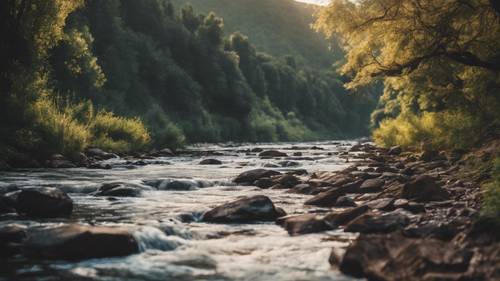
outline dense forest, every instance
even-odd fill
[[[300,140],[348,137],[366,135],[368,131],[367,121],[375,103],[368,88],[348,92],[342,85],[349,80],[336,74],[335,69],[314,70],[298,63],[293,55],[274,56],[260,52],[243,33],[224,34],[224,20],[213,13],[199,14],[189,5],[177,10],[170,1],[162,0],[116,0],[106,1],[88,0],[14,1],[1,2],[1,28],[6,37],[1,43],[2,66],[0,70],[1,88],[0,115],[2,156],[13,163],[25,153],[41,158],[57,153],[62,153],[70,157],[90,146],[121,152],[157,147],[175,147],[187,142]]]
[[[299,65],[305,64],[317,68],[329,68],[333,64],[345,57],[334,38],[326,40],[324,35],[313,30],[310,25],[314,22],[314,15],[320,7],[315,5],[285,0],[272,1],[266,0],[172,0],[175,6],[181,7],[190,4],[196,11],[207,14],[213,12],[224,19],[225,30],[229,33],[240,32],[248,36],[253,45],[260,51],[279,57],[285,54],[294,56]]]

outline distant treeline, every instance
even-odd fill
[[[258,52],[243,34],[236,33],[225,37],[222,19],[212,14],[199,16],[188,6],[177,12],[169,1],[163,0],[48,0],[29,0],[25,1],[1,1],[0,28],[5,37],[0,46],[2,61],[0,68],[0,150],[3,158],[16,158],[18,152],[33,154],[42,157],[55,153],[73,155],[91,145],[118,151],[138,150],[153,146],[162,147],[175,147],[187,142],[304,140],[367,135],[367,124],[376,100],[366,92],[348,93],[344,88],[342,79],[333,71],[316,71],[298,66],[293,56],[275,57]]]

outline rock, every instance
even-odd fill
[[[242,173],[236,177],[233,181],[234,182],[239,184],[243,184],[250,185],[257,180],[261,178],[268,178],[272,176],[278,175],[282,174],[276,171],[264,169],[253,169],[255,170],[250,170]]]
[[[388,154],[391,155],[400,155],[402,153],[402,149],[401,146],[395,146],[391,147],[388,151]]]
[[[406,215],[399,213],[390,213],[381,215],[368,213],[370,214],[365,214],[357,218],[349,223],[343,231],[349,232],[372,233],[389,233],[403,228],[409,224],[409,219]]]
[[[329,225],[334,226],[341,226],[346,224],[367,212],[369,209],[368,207],[364,205],[339,212],[335,213],[331,213],[325,216],[324,219]]]
[[[5,196],[4,195],[0,195],[0,214],[11,213],[12,213],[16,212],[15,207],[10,203],[8,198]]]
[[[304,234],[321,232],[332,229],[321,217],[314,214],[306,214],[304,215],[300,215],[296,216],[286,217],[281,225],[288,231],[289,235],[294,236]]]
[[[270,157],[274,158],[277,157],[287,157],[288,155],[286,153],[274,150],[266,150],[268,151],[264,151],[259,154],[259,157]]]
[[[284,188],[291,188],[295,186],[300,183],[300,179],[295,176],[290,174],[286,174],[282,176],[280,176],[277,180],[277,182]]]
[[[410,182],[406,183],[403,187],[402,192],[402,197],[406,199],[411,199],[420,202],[439,201],[448,200],[450,197],[447,191],[441,188],[432,177],[425,175],[421,175],[416,178]]]
[[[115,154],[109,153],[102,150],[98,148],[90,148],[86,150],[86,155],[89,157],[94,158],[100,160],[106,160],[114,158],[118,158],[119,157]]]
[[[164,180],[159,183],[156,187],[159,190],[168,190],[185,191],[194,190],[200,187],[204,187],[204,185],[202,182],[193,180]]]
[[[254,153],[258,153],[263,151],[265,151],[261,148],[256,147],[251,150],[250,151]]]
[[[222,163],[223,162],[217,159],[205,159],[200,162],[199,161],[199,165],[221,165]]]
[[[300,165],[300,163],[299,162],[291,161],[282,161],[278,163],[281,167],[295,167]]]
[[[303,204],[308,205],[312,205],[326,207],[330,207],[334,206],[338,198],[348,193],[353,193],[358,191],[361,184],[363,180],[359,180],[354,182],[346,184],[340,187],[331,189],[321,193],[308,200]]]
[[[460,230],[450,224],[431,222],[425,224],[419,225],[415,225],[407,227],[403,232],[405,236],[415,238],[432,238],[441,240],[445,241],[449,241],[453,239]]]
[[[112,169],[112,166],[110,164],[98,163],[93,163],[88,166],[89,169],[100,169],[107,170]]]
[[[472,252],[458,248],[452,244],[433,239],[425,240],[425,244],[420,240],[407,238],[397,233],[385,235],[373,235],[361,234],[347,250],[340,262],[339,268],[342,273],[359,278],[365,277],[371,280],[407,280],[411,281],[424,280],[428,281],[433,280],[466,280],[460,278],[459,274],[467,271],[472,256]]]
[[[369,179],[363,182],[360,187],[359,190],[360,193],[373,193],[380,192],[385,183],[385,181],[381,179],[376,178],[374,179]]]
[[[257,195],[258,196],[247,197],[218,206],[203,214],[202,221],[218,223],[242,223],[260,221],[274,221],[279,217],[283,215],[282,211],[278,210],[277,209],[269,198],[265,196]]]
[[[16,209],[19,214],[23,214],[32,217],[41,217],[46,218],[64,216],[68,216],[72,213],[73,207],[73,200],[64,192],[55,188],[45,188],[31,188],[22,190],[17,196],[17,202]]]
[[[260,188],[265,189],[269,188],[274,185],[274,181],[269,178],[262,178],[257,180],[252,184]]]
[[[335,203],[334,207],[355,207],[357,206],[353,199],[347,196],[340,196]]]
[[[148,188],[144,186],[139,185],[130,183],[114,182],[112,183],[105,183],[96,191],[95,196],[101,196],[124,197],[136,197],[140,196],[143,190],[153,190],[152,188]]]
[[[280,168],[280,166],[276,164],[271,163],[267,163],[262,167],[269,168]]]
[[[152,151],[148,154],[151,156],[154,157],[170,157],[175,156],[175,154],[172,150],[168,148],[165,148],[158,151]]]
[[[294,187],[287,192],[292,193],[303,194],[314,195],[324,191],[324,189],[323,188],[319,188],[309,184],[303,183],[305,184],[299,184]]]
[[[419,160],[426,162],[428,162],[440,160],[446,160],[446,157],[443,157],[438,151],[434,150],[424,150],[419,156]]]
[[[293,156],[297,156],[298,157],[303,156],[303,153],[301,152],[295,152],[294,151]]]
[[[391,198],[380,198],[368,202],[364,205],[366,205],[371,209],[377,209],[383,211],[391,211],[395,209],[394,205],[395,199]]]
[[[408,201],[409,200],[403,199],[396,199],[398,200],[394,201],[394,208],[401,208],[410,212],[415,213],[420,213],[425,212],[425,208],[424,204],[417,203]]]
[[[137,241],[134,238],[127,230],[119,228],[99,226],[90,226],[75,224],[44,228],[33,228],[28,230],[27,239],[24,244],[24,250],[27,256],[49,259],[63,259],[70,260],[94,258],[113,257],[124,256],[137,253],[139,249]]]
[[[20,249],[19,248],[20,243],[25,239],[26,235],[26,227],[16,224],[11,224],[0,227],[0,257],[8,257],[19,253]]]

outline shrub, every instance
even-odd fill
[[[100,110],[95,116],[90,127],[93,137],[92,146],[100,147],[100,148],[116,152],[127,152],[141,150],[147,147],[150,141],[150,136],[148,131],[139,118],[128,118],[116,116],[111,112]]]
[[[387,147],[395,145],[400,145],[406,147],[426,143],[437,149],[444,148],[452,149],[468,147],[478,141],[478,137],[482,134],[481,122],[475,117],[469,114],[458,111],[447,111],[443,112],[427,112],[420,115],[416,115],[411,113],[404,113],[393,119],[386,119],[381,122],[379,128],[375,129],[373,133],[373,138],[377,144]]]
[[[73,156],[84,149],[89,143],[92,136],[86,124],[79,123],[73,116],[68,104],[63,104],[61,100],[52,99],[44,95],[33,104],[31,110],[34,118],[33,131],[29,129],[18,131],[18,134],[21,134],[17,139],[27,142],[31,142],[31,144],[24,143],[23,146],[32,146],[37,149],[37,152],[43,156],[45,156],[56,153],[61,153],[68,156]]]

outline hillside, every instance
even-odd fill
[[[342,56],[339,51],[333,52],[329,50],[329,44],[322,35],[317,33],[310,28],[316,6],[289,0],[279,0],[275,1],[263,0],[172,0],[176,7],[182,7],[190,3],[197,13],[207,14],[212,11],[224,19],[226,34],[238,31],[248,36],[250,40],[259,50],[276,56],[291,55],[297,57],[300,62],[316,66],[327,67]]]

